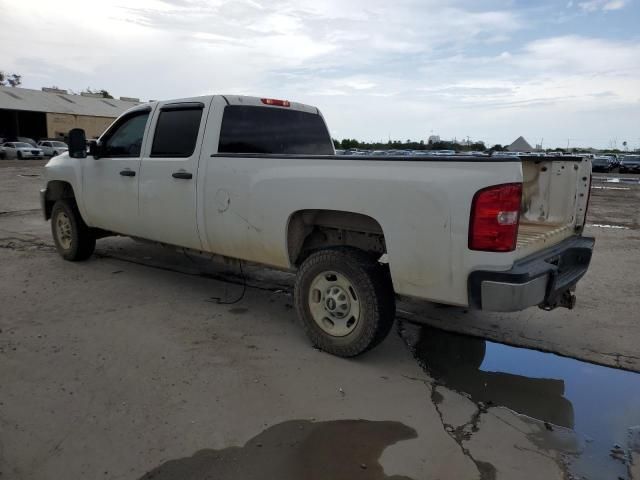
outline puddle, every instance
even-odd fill
[[[627,467],[621,461],[610,458],[610,452],[616,443],[626,448],[628,428],[640,424],[640,374],[609,368],[523,348],[512,347],[476,338],[446,332],[422,325],[402,323],[401,334],[420,363],[435,380],[452,389],[469,394],[474,401],[496,406],[502,406],[536,419],[573,429],[581,439],[582,454],[570,465],[573,475],[581,479],[628,479]]]
[[[399,422],[383,421],[349,420],[318,422],[295,420],[274,425],[251,439],[243,447],[230,447],[218,450],[209,449],[197,451],[193,456],[169,461],[142,476],[140,480],[198,480],[203,479],[230,480],[267,479],[290,480],[355,480],[411,480],[407,477],[386,475],[378,460],[385,448],[403,440],[416,438],[415,430]]]

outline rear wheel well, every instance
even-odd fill
[[[56,201],[63,199],[71,200],[75,202],[75,194],[72,186],[68,182],[57,180],[51,181],[47,184],[44,209],[45,207],[45,215],[48,220],[51,216],[51,212]]]
[[[287,230],[287,245],[290,264],[298,266],[312,253],[321,249],[342,246],[350,246],[366,252],[375,257],[379,257],[386,252],[386,245],[383,231],[381,225],[373,218],[363,214],[345,211],[329,210],[302,210],[296,212],[290,217]]]

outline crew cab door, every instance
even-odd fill
[[[158,104],[151,126],[150,140],[146,146],[141,166],[139,207],[140,205],[140,222],[145,238],[173,245],[196,249],[203,249],[198,231],[196,213],[196,191],[198,167],[207,114],[211,99],[200,99],[196,101],[164,102]]]
[[[90,155],[83,161],[83,194],[87,223],[92,226],[128,235],[138,235],[140,231],[138,223],[138,187],[141,153],[148,126],[151,107],[145,107],[128,112],[121,117],[101,136],[98,159]]]

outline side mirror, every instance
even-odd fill
[[[69,156],[73,158],[87,158],[86,143],[86,137],[84,129],[75,128],[69,131],[68,145],[69,149]]]
[[[97,160],[100,156],[100,146],[97,140],[90,140],[88,143],[88,149],[89,155],[93,156]]]

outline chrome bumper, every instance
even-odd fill
[[[476,271],[471,273],[468,280],[469,302],[471,307],[489,311],[505,312],[522,310],[536,305],[549,310],[560,306],[573,308],[573,291],[577,283],[587,271],[595,241],[592,237],[574,236],[552,247],[518,261],[514,265],[510,270],[501,272],[489,271]]]

